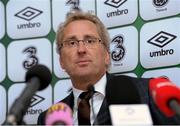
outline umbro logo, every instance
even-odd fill
[[[161,31],[147,41],[148,43],[152,44],[161,48],[163,47],[174,40],[177,36],[174,35],[163,31]]]
[[[163,31],[161,31],[158,33],[150,39],[147,41],[149,43],[156,46],[161,48],[162,49],[155,51],[149,53],[150,57],[157,57],[162,56],[173,55],[174,53],[174,49],[163,49],[163,47],[167,45],[169,43],[173,41],[177,36],[174,35]]]
[[[113,7],[118,8],[120,7],[118,6],[120,6],[128,0],[106,0],[104,3]]]
[[[23,19],[27,21],[29,21],[33,19],[43,13],[43,11],[30,7],[27,7],[15,14],[16,17]]]
[[[110,18],[115,16],[119,16],[128,14],[128,9],[125,9],[119,10],[119,7],[127,1],[128,0],[107,0],[103,3],[110,6],[111,6],[115,8],[117,8],[114,12],[114,10],[110,12],[107,13],[107,17]]]
[[[32,99],[31,100],[30,107],[32,107],[43,101],[45,98],[42,97],[38,95],[34,95]]]

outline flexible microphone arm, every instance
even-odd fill
[[[27,71],[25,78],[27,84],[26,86],[20,95],[14,102],[11,107],[7,116],[7,118],[5,122],[4,121],[4,125],[17,125],[22,124],[23,120],[23,116],[24,116],[26,111],[28,108],[31,101],[31,99],[36,92],[44,89],[50,84],[52,78],[50,70],[45,66],[40,64],[37,65],[32,67]]]

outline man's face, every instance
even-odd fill
[[[99,39],[101,39],[98,34],[95,24],[89,21],[85,20],[77,20],[79,21],[70,22],[72,23],[68,24],[64,31],[64,36],[63,43],[67,43],[61,48],[60,62],[63,69],[65,69],[68,74],[72,77],[87,77],[94,76],[105,73],[110,60],[108,51],[105,48],[102,41]],[[88,43],[85,43],[82,41],[77,42],[76,40],[85,40],[92,40],[93,37],[95,43],[92,44],[91,41],[88,41]],[[74,44],[74,39],[76,42],[76,44]]]

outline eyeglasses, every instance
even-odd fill
[[[60,44],[60,48],[64,47],[69,48],[74,48],[78,47],[80,42],[84,42],[82,43],[88,48],[94,48],[97,44],[98,43],[102,42],[101,41],[101,39],[94,37],[89,37],[82,40],[72,39],[70,39],[63,41],[64,42]]]

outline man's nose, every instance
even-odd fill
[[[86,52],[86,48],[87,50],[85,43],[83,41],[79,41],[77,48],[77,49],[79,53],[83,53]]]

